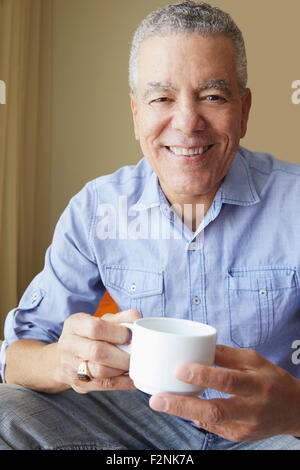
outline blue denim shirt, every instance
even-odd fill
[[[189,319],[210,324],[218,330],[218,343],[234,347],[254,349],[266,358],[300,379],[300,303],[299,286],[300,264],[300,166],[280,161],[267,154],[253,153],[240,146],[237,154],[203,221],[194,233],[182,225],[160,188],[158,179],[146,159],[141,159],[136,166],[126,166],[112,174],[100,177],[90,182],[72,199],[58,221],[51,246],[47,249],[44,269],[33,280],[23,295],[18,306],[8,314],[5,325],[5,338],[1,353],[2,375],[4,380],[5,354],[7,346],[18,339],[29,338],[51,343],[58,340],[65,320],[71,313],[82,312],[93,315],[107,289],[121,310],[136,308],[145,316],[163,316]],[[206,397],[220,397],[221,393],[207,389]]]

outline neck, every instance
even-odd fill
[[[191,231],[195,232],[202,221],[204,217],[208,211],[211,205],[220,186],[219,184],[214,190],[206,194],[200,195],[171,194],[162,187],[163,192],[171,205],[173,209],[176,213],[184,222]]]

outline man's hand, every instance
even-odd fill
[[[140,313],[135,310],[129,310],[114,314],[107,314],[99,318],[87,314],[81,313],[74,314],[66,319],[61,336],[58,342],[59,366],[56,372],[56,380],[60,383],[67,384],[79,393],[85,393],[98,390],[116,390],[135,389],[134,385],[129,376],[123,374],[129,370],[129,355],[114,345],[127,343],[130,337],[128,329],[119,324],[123,322],[133,322],[140,317]],[[87,383],[79,381],[77,375],[77,370],[79,365],[82,360],[87,360],[89,369],[94,379]]]
[[[254,441],[281,434],[300,435],[300,381],[296,379],[279,367],[273,364],[254,351],[234,348],[218,345],[216,351],[215,364],[221,368],[205,366],[198,364],[186,364],[177,369],[176,377],[182,381],[207,387],[229,394],[231,398],[205,400],[197,397],[189,397],[166,393],[162,393],[152,396],[150,400],[150,406],[154,409],[190,419],[198,426],[232,441]]]

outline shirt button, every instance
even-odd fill
[[[195,296],[192,300],[193,304],[195,305],[199,305],[201,301],[199,297],[197,296]]]
[[[32,297],[32,302],[36,301],[38,298],[38,293],[34,293]]]
[[[260,288],[259,293],[261,296],[266,296],[267,295],[267,291],[265,289],[261,289]]]
[[[197,242],[191,242],[189,246],[189,249],[192,250],[196,250],[197,248]]]
[[[136,290],[136,285],[133,283],[130,288],[131,292],[135,292]]]

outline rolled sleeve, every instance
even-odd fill
[[[65,319],[72,314],[79,312],[94,314],[105,291],[94,255],[91,234],[94,222],[95,205],[94,201],[93,182],[90,182],[72,199],[60,218],[55,229],[52,243],[46,252],[44,268],[32,281],[24,293],[17,307],[10,311],[6,317],[4,329],[4,340],[2,344],[0,357],[2,381],[4,380],[6,348],[12,343],[21,339],[33,339],[49,343],[55,342],[59,339]]]

